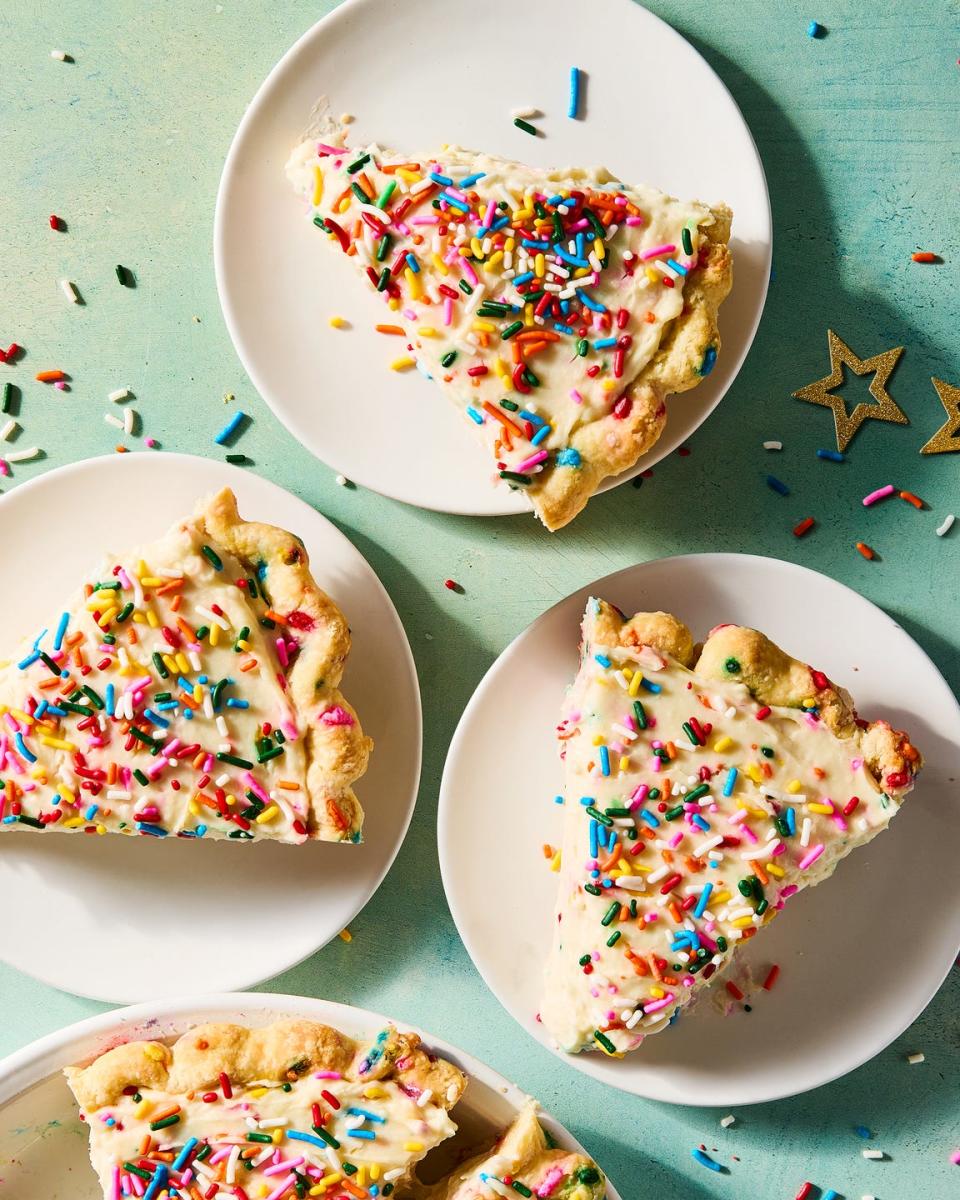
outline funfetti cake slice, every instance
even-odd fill
[[[457,1129],[448,1112],[460,1099],[466,1080],[450,1062],[427,1055],[416,1035],[387,1028],[365,1046],[333,1028],[305,1020],[287,1020],[257,1029],[218,1023],[202,1025],[182,1035],[172,1047],[157,1041],[138,1041],[116,1046],[83,1068],[67,1068],[66,1075],[90,1132],[90,1157],[107,1200],[140,1196],[143,1200],[212,1198],[290,1200],[308,1195],[355,1200],[389,1196],[410,1179],[416,1164]]]
[[[602,1200],[606,1195],[606,1182],[602,1171],[588,1158],[582,1154],[557,1148],[550,1143],[537,1118],[536,1105],[531,1102],[524,1109],[501,1139],[489,1152],[483,1153],[465,1163],[435,1185],[416,1192],[417,1200],[490,1200],[494,1197],[530,1196],[552,1200]]]
[[[288,842],[359,840],[363,813],[351,786],[364,773],[372,742],[363,734],[356,714],[338,690],[351,642],[344,616],[314,581],[300,539],[276,527],[241,519],[233,493],[225,488],[154,544],[106,560],[62,611],[38,616],[38,630],[0,674],[0,831],[37,830]]]
[[[717,627],[698,651],[686,626],[667,613],[640,613],[628,620],[603,600],[590,600],[583,623],[580,671],[567,697],[558,733],[566,778],[563,846],[554,940],[546,971],[541,1019],[561,1047],[572,1052],[593,1048],[612,1055],[635,1049],[648,1034],[659,1032],[731,962],[740,946],[763,929],[798,891],[828,878],[843,858],[887,827],[913,783],[921,758],[906,735],[881,722],[859,721],[849,695],[820,672],[790,657],[757,631],[732,625]]]
[[[678,201],[650,187],[622,185],[604,169],[538,169],[452,146],[410,157],[372,145],[346,148],[341,130],[329,122],[293,151],[287,174],[331,245],[349,255],[367,284],[383,294],[386,309],[380,331],[398,333],[394,368],[419,365],[464,413],[464,418],[489,448],[494,476],[524,490],[544,524],[553,531],[573,519],[605,478],[629,468],[656,442],[666,425],[666,396],[694,387],[713,368],[720,345],[716,312],[731,287],[730,212],[725,206]]]

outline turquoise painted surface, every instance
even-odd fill
[[[681,459],[673,456],[638,491],[628,486],[595,501],[574,527],[550,539],[529,520],[473,521],[422,513],[357,490],[344,490],[276,423],[243,375],[220,319],[211,262],[212,205],[224,155],[246,103],[281,52],[332,4],[293,0],[179,4],[31,2],[0,10],[0,270],[0,343],[21,342],[29,357],[1,374],[22,385],[22,443],[45,447],[44,461],[16,468],[12,485],[70,460],[110,450],[117,438],[102,420],[105,392],[124,384],[133,387],[146,429],[168,449],[213,454],[212,437],[235,405],[254,417],[241,445],[258,471],[294,491],[331,517],[367,555],[391,593],[409,632],[425,692],[426,743],[423,783],[414,825],[389,880],[355,924],[353,944],[336,943],[268,987],[376,1007],[456,1041],[522,1083],[580,1135],[629,1197],[792,1197],[804,1178],[852,1197],[956,1196],[960,1173],[947,1159],[960,1142],[960,976],[956,971],[918,1024],[879,1058],[840,1082],[793,1100],[741,1110],[731,1131],[718,1129],[719,1112],[663,1106],[614,1094],[571,1072],[520,1032],[482,985],[459,942],[442,898],[433,837],[437,790],[447,741],[473,686],[502,647],[550,603],[601,574],[641,559],[682,551],[739,549],[807,563],[855,587],[894,614],[939,662],[955,690],[959,683],[957,575],[960,531],[938,540],[933,528],[960,503],[957,456],[919,458],[918,449],[944,418],[929,376],[960,382],[957,197],[958,5],[922,0],[892,6],[833,2],[816,4],[663,0],[651,5],[698,46],[730,87],[754,131],[770,181],[776,229],[775,276],[756,345],[733,390]],[[825,329],[830,325],[863,357],[899,344],[908,347],[892,387],[912,424],[865,426],[843,468],[821,463],[812,452],[832,442],[830,415],[789,399],[795,388],[826,373]],[[99,1009],[2,968],[0,975],[0,1053]],[[858,498],[888,480],[914,490],[931,504],[922,515],[903,503],[865,512]],[[690,1160],[690,1147],[700,1141],[717,1148],[732,1173],[714,1176]],[[71,372],[76,384],[64,395],[31,381],[36,370],[55,365]],[[865,1163],[853,1126],[868,1125],[890,1161]],[[87,304],[69,307],[57,288],[63,275],[76,280]],[[908,260],[917,247],[939,251],[945,264],[920,268]],[[112,272],[119,261],[136,272],[136,290],[120,289]],[[784,500],[763,485],[771,468],[794,489]],[[851,547],[858,538],[874,544],[882,559],[867,564]],[[765,437],[784,440],[774,467],[758,446]],[[789,529],[808,514],[820,524],[800,542]],[[67,219],[69,232],[55,236],[45,225],[51,211]],[[805,36],[811,15],[829,30],[823,41]],[[683,131],[689,154],[709,129]],[[464,582],[465,596],[443,590],[447,575]],[[50,60],[53,47],[73,53],[74,66]],[[924,1049],[925,1065],[908,1067],[904,1053]],[[862,396],[856,381],[844,392],[852,404]],[[866,933],[883,951],[881,928]]]

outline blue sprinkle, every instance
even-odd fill
[[[67,714],[67,710],[63,709],[58,706],[52,704],[48,704],[45,710],[49,714],[60,717],[65,717]]]
[[[585,236],[582,231],[576,234],[575,241],[577,255],[582,259],[584,258],[584,252]]]
[[[227,707],[239,709],[245,709],[249,708],[249,700],[231,697],[226,700]]]
[[[364,1109],[356,1107],[350,1107],[347,1111],[349,1115],[364,1117],[366,1120],[381,1124],[385,1123],[385,1118],[381,1116]]]
[[[828,449],[817,449],[816,454],[818,458],[834,462],[842,462],[846,461],[845,455],[837,451]]]
[[[555,321],[553,328],[557,331],[566,334],[572,334],[574,331],[573,327]]]
[[[419,274],[420,270],[419,264],[412,252],[408,252],[405,257],[410,268],[415,274]]]
[[[595,654],[595,659],[599,664],[605,668],[609,668],[611,665],[611,660],[606,656],[602,654]]]
[[[561,246],[556,246],[554,249],[555,254],[564,261],[575,267],[582,268],[586,268],[590,265],[588,261],[569,252]]]
[[[708,882],[704,886],[701,892],[694,910],[694,917],[698,919],[702,916],[707,907],[711,893],[713,889],[713,884]]]
[[[9,815],[2,818],[2,824],[10,824],[15,822],[19,819],[13,815]]]
[[[33,715],[36,720],[41,719],[50,706],[48,701],[44,698],[38,705]]]
[[[477,181],[485,176],[486,172],[478,172],[465,177],[459,181],[458,187],[462,190],[475,184]]]
[[[561,794],[554,797],[554,802],[559,805],[564,805],[564,798]]]
[[[807,30],[807,36],[814,39],[821,38],[827,33],[825,27],[815,20],[811,20],[808,25]]]
[[[598,828],[598,822],[592,818],[589,829],[589,852],[591,858],[597,858],[599,849]]]
[[[580,804],[585,807],[590,806],[595,804],[595,798],[586,796],[580,798]]]
[[[153,1200],[165,1186],[169,1176],[169,1172],[167,1166],[159,1162],[153,1174],[150,1182],[143,1196],[143,1200]]]
[[[510,223],[510,217],[503,215],[493,222],[488,231],[492,233],[497,231]]]
[[[429,172],[429,177],[432,181],[446,188],[454,185],[453,178],[433,172]]]
[[[733,792],[736,782],[738,774],[737,769],[732,767],[729,771],[724,785],[722,793],[724,797],[729,797]]]
[[[705,1153],[698,1148],[694,1148],[691,1152],[692,1157],[703,1166],[715,1172],[722,1172],[723,1168],[720,1164],[716,1162]]]
[[[374,1130],[358,1129],[349,1130],[349,1136],[359,1139],[366,1140],[376,1140],[377,1135]]]
[[[646,810],[640,810],[639,815],[640,817],[646,824],[652,828],[657,828],[660,824],[660,820],[652,813]]]
[[[526,238],[521,238],[521,244],[525,247],[535,249],[539,251],[543,251],[550,248],[550,243],[546,241],[534,240]]]
[[[556,463],[561,466],[578,467],[581,465],[581,457],[579,453],[576,449],[568,447],[562,450],[557,456]]]
[[[607,337],[596,340],[593,344],[595,349],[600,350],[605,349],[616,345],[617,341],[617,337]]]
[[[246,418],[246,414],[242,411],[238,411],[214,439],[215,443],[219,445],[225,445],[237,431]]]
[[[701,816],[699,814],[695,814],[692,818],[692,823],[705,832],[709,831],[711,827],[707,821]]]
[[[576,293],[582,304],[591,311],[600,312],[604,312],[608,311],[606,306],[592,298],[583,289],[577,288]]]
[[[199,824],[196,828],[195,833],[198,838],[204,836],[207,831],[207,826],[204,824]]]
[[[786,821],[790,836],[796,833],[796,811],[793,807],[789,807],[786,811]]]
[[[599,749],[602,776],[608,777],[610,774],[609,752],[607,746],[601,746]]]
[[[538,431],[531,440],[531,445],[538,445],[547,438],[552,431],[551,427],[545,423]]]
[[[468,405],[466,409],[467,414],[476,424],[481,425],[484,423],[484,418],[478,410],[472,406]]]
[[[144,822],[136,822],[136,828],[141,833],[157,837],[163,837],[167,836],[168,831],[158,825]]]
[[[161,717],[149,708],[144,708],[144,715],[155,725],[161,728],[168,728],[170,724],[169,720]]]
[[[868,1139],[872,1137],[872,1133],[868,1127],[860,1125],[855,1128],[857,1135],[864,1139]]]
[[[182,1169],[189,1158],[191,1153],[198,1143],[197,1137],[191,1137],[185,1144],[172,1164],[172,1170],[177,1171]]]
[[[659,694],[662,690],[661,685],[652,682],[644,678],[641,681],[641,686],[647,691],[653,694]]]
[[[576,119],[578,115],[580,92],[580,69],[576,67],[571,67],[570,72],[569,97],[568,102],[568,110],[567,114],[569,119]]]
[[[15,736],[15,742],[19,752],[27,761],[32,763],[37,761],[37,756],[32,753],[25,745],[22,733],[18,732]]]
[[[606,889],[613,887],[613,880],[608,878],[603,880],[601,886]]]
[[[445,201],[450,205],[464,212],[470,212],[470,205],[453,196],[446,191],[441,194],[441,199]]]
[[[786,496],[790,494],[790,488],[782,481],[772,475],[766,475],[766,482],[768,486],[782,496]]]
[[[711,346],[706,349],[699,369],[699,373],[702,377],[710,374],[714,368],[717,358],[717,351],[715,347]]]
[[[54,807],[59,806],[62,801],[62,796],[58,793],[53,796],[51,803]]]
[[[106,685],[105,694],[105,706],[108,716],[113,717],[115,714],[115,686],[112,682]]]
[[[830,1188],[825,1192],[823,1194],[822,1200],[841,1200],[841,1194],[834,1189]]]
[[[325,1152],[328,1148],[327,1143],[319,1138],[309,1134],[294,1130],[286,1130],[285,1133],[288,1139],[305,1142],[321,1147]]]
[[[155,706],[158,711],[165,711],[178,708],[179,702],[173,699],[157,704]]]
[[[672,258],[669,258],[666,263],[675,271],[682,276],[686,276],[688,273],[688,269]]]
[[[533,423],[539,425],[543,425],[545,422],[543,417],[538,414],[522,408],[519,413],[520,417]]]
[[[84,814],[85,820],[90,821],[94,819],[99,807],[96,803],[89,805]]]
[[[64,612],[60,619],[55,636],[53,646],[54,650],[60,650],[62,646],[63,641],[69,622],[69,612]]]
[[[189,708],[185,708],[183,714],[184,719],[191,721],[194,717],[193,710]]]
[[[535,276],[533,271],[529,271],[517,276],[513,280],[514,285],[520,285],[533,279]]]
[[[21,661],[17,664],[19,670],[24,670],[38,660],[40,656],[39,650],[35,650],[29,654]]]

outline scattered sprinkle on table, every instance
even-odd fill
[[[795,1200],[808,1200],[813,1190],[814,1186],[811,1182],[805,1181],[795,1196]]]
[[[942,262],[942,258],[934,252],[926,251],[918,251],[913,253],[911,257],[913,262],[929,264]]]
[[[855,1128],[856,1135],[864,1139],[870,1139],[872,1135],[870,1129],[864,1125],[860,1125]]]
[[[824,37],[826,33],[825,27],[816,20],[810,20],[807,29],[807,37],[814,39],[818,39]]]
[[[446,578],[443,585],[449,590],[462,594],[464,592],[464,588],[456,581],[451,578]]]
[[[857,551],[866,559],[871,560],[875,558],[875,551],[870,546],[865,543],[859,541],[855,543]]]
[[[577,119],[579,114],[580,94],[580,77],[581,73],[579,68],[575,66],[570,69],[568,109],[567,116],[571,119]]]
[[[863,506],[868,507],[885,498],[893,494],[895,490],[893,484],[888,484],[870,493],[863,498],[862,502]]]
[[[799,538],[806,535],[815,525],[815,519],[812,517],[807,517],[797,524],[793,529],[793,535]]]
[[[124,386],[109,393],[107,398],[114,403],[120,403],[130,398],[131,394],[130,390]]]
[[[65,382],[68,378],[66,373],[58,369],[44,371],[38,372],[35,377],[37,381],[45,383]]]
[[[736,1120],[736,1116],[730,1114],[721,1118],[720,1123],[721,1127],[728,1128],[734,1124]]]
[[[340,939],[346,943],[352,942],[353,936],[348,928],[344,928],[338,935]]]
[[[12,437],[19,427],[18,423],[14,418],[10,418],[0,429],[0,440],[7,441]]]
[[[907,1062],[912,1065],[916,1065],[925,1062],[925,1054],[921,1052],[915,1052],[907,1055]]]
[[[402,372],[408,370],[416,365],[416,360],[410,356],[403,356],[393,360],[390,364],[390,369],[397,372]]]
[[[13,463],[28,461],[37,457],[42,453],[39,447],[31,447],[26,449],[10,452],[5,455],[6,461]]]
[[[870,1160],[881,1160],[885,1158],[885,1152],[878,1149],[863,1149],[862,1154],[863,1158]]]
[[[216,436],[214,440],[217,445],[226,445],[235,434],[246,418],[246,414],[242,411],[238,411]]]
[[[921,511],[925,506],[924,501],[911,492],[901,490],[898,494],[900,498],[911,504],[911,505]]]
[[[816,454],[818,458],[832,462],[841,463],[846,461],[845,455],[841,452],[829,449],[817,449]]]
[[[772,475],[767,475],[766,480],[767,486],[782,496],[786,496],[790,494],[790,489],[783,481]]]
[[[780,441],[773,440],[763,441],[763,448],[768,451],[781,451],[783,447],[783,443]]]
[[[225,456],[225,461],[232,465],[242,466],[249,465],[251,461],[248,456],[242,453],[230,453]],[[148,445],[152,439],[147,439]]]
[[[50,57],[55,60],[67,63],[73,63],[74,61],[73,57],[65,51],[56,49],[50,51]]]
[[[9,382],[5,382],[2,391],[2,397],[0,397],[0,412],[8,414],[11,410],[15,396],[15,392],[14,385]],[[952,516],[950,520],[952,523]]]
[[[55,214],[51,214],[48,219],[49,227],[55,231],[63,231],[64,227],[64,223],[60,217]]]
[[[349,482],[346,476],[342,474],[337,474],[335,477],[335,482],[338,486],[343,487],[347,487]]]
[[[118,280],[121,285],[127,287],[132,285],[133,279],[132,272],[120,263],[115,266],[115,272]]]
[[[516,127],[533,136],[537,136],[538,132],[535,126],[534,126],[524,119],[520,117],[515,117],[513,122]]]
[[[540,116],[541,112],[538,108],[531,106],[513,109],[510,116],[515,119],[521,119],[534,118]]]
[[[70,280],[65,278],[60,280],[60,287],[69,302],[75,304],[79,304],[79,295],[75,286]]]
[[[955,521],[955,514],[948,514],[944,519],[940,526],[937,527],[936,531],[937,537],[943,537],[950,531]]]
[[[696,1147],[691,1150],[691,1157],[701,1165],[715,1172],[722,1172],[722,1166],[714,1160],[700,1148]]]
[[[762,985],[762,988],[767,991],[772,990],[779,976],[781,968],[778,964],[772,964]]]
[[[331,315],[328,320],[330,326],[335,329],[344,329],[349,328],[349,322],[344,318],[338,315]]]

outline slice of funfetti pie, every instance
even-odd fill
[[[351,642],[346,620],[315,582],[301,541],[277,527],[241,519],[233,493],[226,489],[209,499],[159,541],[105,561],[61,612],[52,612],[0,675],[0,831],[35,830],[300,842],[308,840],[359,841],[363,815],[351,785],[363,774],[372,743],[363,734],[355,712],[338,690]]]
[[[580,672],[567,697],[558,733],[565,770],[564,831],[554,941],[546,972],[542,1019],[560,1046],[571,1052],[592,1048],[614,1055],[636,1048],[647,1034],[659,1032],[731,962],[742,943],[762,930],[798,891],[828,878],[843,858],[887,827],[913,783],[921,758],[906,736],[882,721],[867,724],[858,718],[849,695],[819,671],[791,658],[755,629],[720,625],[698,649],[684,624],[666,613],[639,613],[629,620],[604,601],[590,600],[583,623]]]
[[[602,1200],[606,1195],[606,1179],[598,1167],[583,1154],[558,1148],[551,1143],[538,1121],[535,1103],[525,1107],[509,1129],[492,1149],[469,1160],[437,1184],[417,1192],[417,1200],[490,1200],[494,1197],[535,1197],[539,1200]]]
[[[410,1178],[416,1164],[457,1129],[448,1112],[461,1096],[466,1080],[453,1064],[426,1054],[417,1035],[388,1028],[364,1046],[334,1028],[304,1020],[287,1020],[259,1029],[220,1023],[202,1025],[182,1035],[171,1047],[159,1041],[135,1041],[112,1048],[84,1068],[72,1067],[65,1072],[90,1133],[90,1156],[107,1200],[138,1196],[145,1200],[263,1200],[290,1200],[308,1195],[350,1200],[389,1196]]]
[[[731,287],[730,212],[725,206],[678,201],[651,187],[622,185],[604,169],[540,169],[452,147],[412,157],[370,146],[345,148],[342,131],[329,121],[293,151],[286,172],[320,230],[351,259],[369,286],[382,293],[386,308],[380,331],[400,333],[394,368],[419,365],[460,409],[490,450],[495,476],[524,491],[547,528],[557,529],[575,517],[605,478],[630,468],[659,438],[666,423],[666,396],[692,388],[713,368],[720,347],[716,312]],[[423,413],[410,412],[410,421],[423,422]]]

